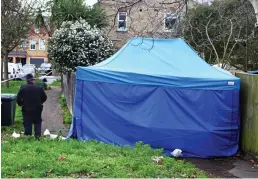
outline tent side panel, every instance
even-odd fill
[[[150,86],[122,84],[112,84],[112,83],[81,81],[77,80],[76,95],[74,116],[78,140],[89,140],[94,139],[112,144],[121,145],[129,145],[133,146],[135,142],[141,141],[150,145],[154,148],[164,148],[165,152],[170,152],[177,148],[182,149],[184,157],[196,157],[231,156],[237,153],[238,147],[239,124],[238,109],[234,103],[238,103],[238,95],[233,95],[237,91],[223,90],[211,91],[207,90],[185,89],[180,89]]]

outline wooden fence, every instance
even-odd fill
[[[245,152],[249,152],[255,155],[258,155],[258,75],[253,75],[241,73],[238,73],[235,75],[241,79],[240,99],[241,125],[240,146]]]
[[[67,74],[63,75],[63,80],[62,78],[63,84],[63,92],[64,96],[66,99],[67,105],[69,109],[71,114],[72,114],[73,110],[74,97],[75,89],[75,84],[76,78],[75,73],[69,73],[71,74]]]

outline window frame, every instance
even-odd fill
[[[30,45],[29,49],[32,51],[35,51],[36,49],[36,45],[37,41],[35,40],[30,40]],[[30,46],[35,45],[35,49],[30,48],[32,47]],[[35,43],[32,43],[33,42]]]
[[[117,19],[117,24],[118,22],[117,29],[119,31],[128,31],[127,16],[128,13],[124,11],[120,11],[122,12],[118,12]],[[119,22],[125,22],[125,27],[121,28],[119,28]],[[124,14],[125,16],[125,20],[120,20],[120,14]]]
[[[35,27],[34,30],[34,31],[37,35],[38,33],[39,35],[40,29]]]
[[[176,21],[174,25],[178,24],[179,18],[178,14],[174,12],[169,12],[171,13],[165,13],[164,16],[164,30],[167,32],[173,32],[174,31],[173,27],[172,29],[167,28],[166,25],[166,20],[168,16],[168,15],[172,15],[174,20],[175,18],[176,20]]]
[[[45,40],[44,39],[39,39],[39,49],[40,51],[45,51],[46,50]],[[43,44],[43,46],[44,48],[41,48],[42,46],[41,45]],[[41,44],[41,43],[43,43]]]
[[[26,48],[27,46],[27,40],[25,39],[21,39],[20,44],[20,48]]]

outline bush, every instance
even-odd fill
[[[36,80],[35,84],[39,85],[40,86],[45,90],[49,89],[48,88],[48,85],[45,83],[38,80]]]
[[[53,82],[49,85],[54,86],[61,86],[61,80],[57,80]]]
[[[64,115],[64,116],[63,120],[64,124],[71,124],[72,120],[72,115],[71,115],[69,110],[67,106],[67,103],[65,97],[61,96],[59,98],[59,103]]]
[[[65,98],[61,96],[59,98],[59,103],[62,108],[67,107],[67,103]]]
[[[61,28],[55,31],[52,37],[49,42],[48,53],[49,51],[49,56],[52,60],[53,67],[58,71],[63,73],[70,72],[74,71],[77,66],[84,66],[93,65],[102,61],[109,57],[113,54],[113,46],[111,41],[105,36],[101,30],[95,27],[91,27],[85,20],[80,20],[75,22],[67,21],[62,24]]]

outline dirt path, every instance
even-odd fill
[[[42,132],[44,132],[46,128],[47,129],[53,134],[57,134],[59,130],[62,130],[64,136],[66,136],[69,130],[70,129],[67,129],[63,123],[63,114],[59,105],[59,103],[58,99],[61,92],[61,88],[59,87],[50,87],[52,88],[51,90],[47,90],[46,93],[48,97],[47,101],[44,104],[44,108],[42,114],[43,123],[42,124]]]
[[[255,163],[251,163],[248,159],[241,157],[225,157],[223,158],[219,158],[207,159],[189,158],[184,160],[192,163],[198,168],[202,170],[207,172],[212,178],[258,178],[258,168],[256,164]]]
[[[207,172],[210,176],[208,177],[217,178],[237,178],[239,177],[235,176],[229,172],[230,170],[234,168],[234,165],[233,165],[236,160],[236,158],[221,158],[205,159],[193,158],[189,158],[184,160],[192,163],[198,168],[202,170]]]

